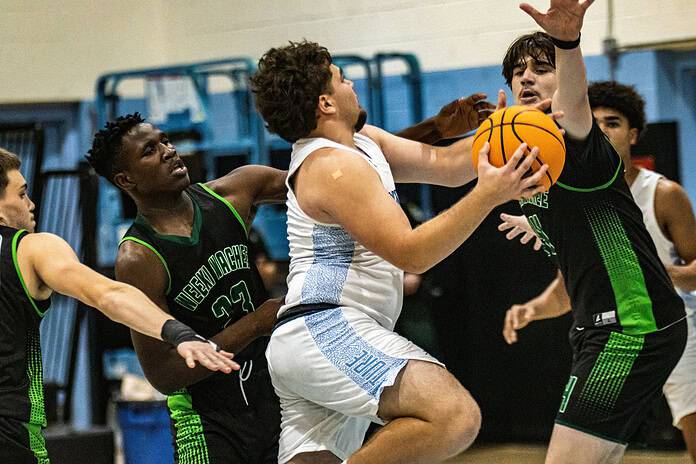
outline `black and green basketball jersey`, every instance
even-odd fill
[[[133,241],[149,249],[160,259],[169,279],[166,295],[166,299],[169,310],[174,317],[192,328],[202,336],[211,337],[253,310],[266,299],[266,294],[255,264],[250,258],[247,234],[243,221],[231,204],[203,184],[195,184],[184,191],[192,199],[194,214],[191,237],[160,235],[147,224],[142,217],[138,216],[121,242]],[[229,374],[217,373],[194,385],[187,387],[180,398],[170,398],[170,404],[177,406],[186,405],[198,412],[223,413],[248,407],[248,398],[241,384],[239,371]],[[265,352],[267,341],[265,337],[255,341],[244,350],[235,354],[235,361],[242,365],[252,361],[254,371],[266,367]]]
[[[0,226],[0,416],[15,419],[28,425],[29,445],[39,458],[46,457],[45,445],[40,430],[46,426],[42,374],[42,362],[39,329],[41,319],[50,306],[50,300],[36,301],[29,295],[17,263],[17,248],[27,231]]]
[[[661,329],[685,317],[684,307],[658,257],[655,246],[644,225],[642,214],[635,202],[624,179],[621,159],[595,121],[586,141],[576,141],[566,137],[567,154],[564,169],[557,183],[548,192],[520,202],[524,213],[542,241],[545,252],[556,262],[564,277],[566,288],[570,297],[576,325],[580,327],[604,327],[634,335],[650,333]]]

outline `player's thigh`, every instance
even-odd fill
[[[620,462],[626,449],[626,445],[598,437],[557,423],[554,427],[546,458],[545,464],[614,464]]]
[[[430,421],[441,420],[456,414],[478,416],[479,412],[477,404],[469,393],[450,372],[440,365],[420,360],[409,360],[405,368],[399,373],[394,384],[383,391],[379,405],[379,416],[382,420],[387,421],[399,417],[415,417]]]

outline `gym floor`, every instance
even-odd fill
[[[448,461],[446,461],[450,464],[543,464],[546,450],[545,445],[517,444],[485,444],[475,446],[461,455]],[[623,464],[692,464],[686,451],[660,451],[628,450],[623,460]]]

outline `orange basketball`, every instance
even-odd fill
[[[549,116],[534,108],[525,106],[512,106],[497,111],[481,124],[475,135],[472,150],[474,168],[477,169],[479,151],[487,140],[490,144],[489,160],[492,165],[499,167],[504,166],[521,143],[527,143],[528,147],[527,153],[534,147],[539,147],[539,155],[531,167],[535,173],[544,163],[550,167],[542,181],[547,191],[556,182],[564,167],[566,150],[563,136],[556,124]]]

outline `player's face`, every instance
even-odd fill
[[[125,170],[117,176],[124,176],[118,184],[141,193],[174,192],[184,190],[190,183],[187,168],[177,153],[175,146],[170,143],[165,133],[150,124],[142,123],[132,128],[122,139],[125,159]]]
[[[8,182],[4,195],[0,200],[0,223],[18,229],[25,229],[30,232],[34,232],[36,224],[33,213],[35,206],[27,194],[27,185],[25,180],[19,170],[12,170],[7,172]]]
[[[534,105],[545,99],[551,99],[557,87],[556,82],[556,75],[555,68],[549,63],[539,62],[527,56],[524,62],[517,65],[513,70],[513,75],[511,83],[512,92],[514,96],[516,104],[521,105]]]
[[[340,116],[357,131],[361,130],[365,123],[367,116],[367,112],[359,105],[358,97],[353,88],[353,82],[344,76],[342,70],[335,65],[331,64],[330,67],[332,75],[332,87],[333,91],[332,95],[336,100]]]
[[[631,146],[637,142],[638,132],[637,128],[631,128],[628,119],[621,113],[615,109],[603,107],[592,108],[594,116],[600,128],[607,136],[624,161],[624,163],[630,163],[630,156]]]

